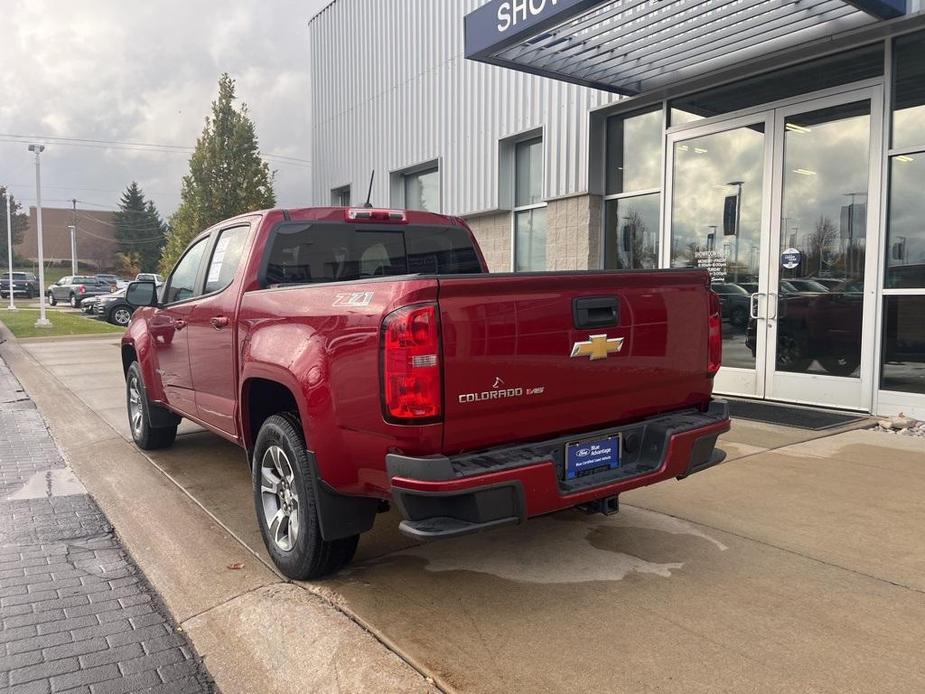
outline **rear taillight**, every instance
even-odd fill
[[[80,286],[79,287],[79,293],[83,294],[86,293],[86,287],[82,285]]]
[[[711,291],[710,294],[710,309],[708,335],[708,375],[713,376],[719,371],[722,360],[722,322],[721,305],[720,300],[717,294]]]
[[[382,335],[382,372],[384,409],[387,419],[394,421],[410,421],[433,420],[442,416],[442,390],[440,360],[440,336],[436,306],[432,304],[406,306],[391,313],[383,320]]]

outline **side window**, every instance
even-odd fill
[[[199,294],[195,285],[201,263],[207,244],[208,236],[197,242],[189,248],[178,264],[169,278],[164,298],[164,304],[170,304],[189,299]]]
[[[207,294],[223,290],[231,284],[238,269],[249,230],[249,226],[240,226],[221,231],[211,257],[206,281],[205,290]]]

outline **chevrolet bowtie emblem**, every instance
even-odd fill
[[[617,353],[621,351],[624,343],[624,338],[616,338],[608,339],[608,335],[592,335],[588,341],[580,342],[576,342],[573,346],[571,357],[590,357],[590,360],[606,359],[611,353]]]

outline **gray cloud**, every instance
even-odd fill
[[[0,133],[147,142],[193,146],[214,98],[218,75],[225,70],[237,80],[239,98],[248,104],[264,152],[306,160],[310,158],[307,20],[326,0],[234,0],[220,4],[198,0],[165,0],[147,4],[96,0],[74,3],[51,0],[21,0],[8,9],[0,51]],[[180,179],[186,170],[188,154],[67,146],[50,143],[42,159],[43,196],[48,206],[60,206],[73,197],[103,206],[114,206],[122,189],[135,178],[166,215],[178,204]],[[0,141],[0,183],[10,183],[13,193],[29,205],[34,199],[34,168],[25,144]],[[310,168],[272,159],[270,167],[277,171],[276,190],[280,205],[293,206],[308,203]]]

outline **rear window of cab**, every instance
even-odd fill
[[[416,274],[441,275],[482,273],[483,269],[469,233],[461,227],[437,227],[409,226],[400,228],[367,226],[355,227],[348,224],[317,223],[313,224],[286,224],[277,228],[271,236],[265,261],[264,286],[272,286],[353,281],[372,278]]]

